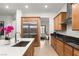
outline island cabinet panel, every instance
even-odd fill
[[[72,4],[72,30],[75,31],[79,31],[79,3],[77,4]]]
[[[23,56],[33,56],[34,54],[34,41],[25,52]]]
[[[74,50],[74,56],[79,56],[79,50],[75,49]]]
[[[63,56],[63,47],[64,43],[59,40],[57,40],[56,43],[56,50],[58,54],[58,55]]]
[[[64,46],[64,55],[67,56],[73,56],[73,51],[74,51],[72,47],[66,44]]]
[[[65,21],[66,17],[66,12],[60,12],[54,19],[54,26],[55,30],[66,30],[66,24],[61,24]]]

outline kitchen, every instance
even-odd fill
[[[33,3],[35,4],[30,3],[24,4],[26,3],[13,3],[15,4],[11,3],[12,4],[8,3],[1,3],[0,6],[1,7],[0,10],[1,10],[0,15],[0,21],[2,21],[0,27],[4,27],[4,28],[8,26],[8,25],[13,26],[13,29],[7,38],[7,39],[5,38],[6,36],[5,30],[0,32],[0,55],[2,56],[6,55],[4,56],[79,56],[79,52],[78,48],[79,42],[79,31],[78,31],[79,29],[78,20],[79,22],[78,18],[79,20],[78,14],[79,4],[75,3]],[[43,31],[43,33],[41,33],[42,29],[41,30],[41,26],[45,26],[46,27]],[[41,39],[41,35],[44,39],[42,41]],[[5,10],[4,8],[5,5]],[[47,21],[46,23],[44,22]],[[46,24],[47,23],[49,24]],[[4,40],[5,39],[7,40]],[[47,53],[49,54],[46,54]]]

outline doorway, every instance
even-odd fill
[[[49,43],[49,34],[48,36],[49,32],[49,18],[45,17],[41,17],[40,20],[40,47],[43,46],[44,43]]]

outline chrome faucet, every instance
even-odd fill
[[[15,33],[15,44],[17,41],[17,33]]]
[[[15,44],[18,40],[17,39],[17,34],[20,34],[20,32],[16,32],[15,35]]]

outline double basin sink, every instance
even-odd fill
[[[11,47],[26,47],[26,45],[31,41],[22,41],[18,43],[17,43]]]

